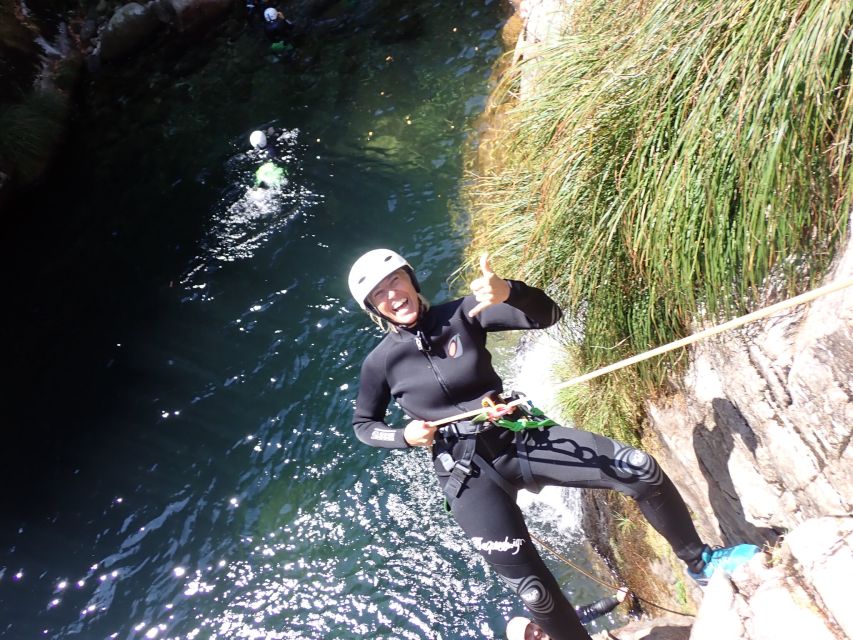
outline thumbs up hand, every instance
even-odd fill
[[[492,305],[502,303],[508,299],[510,292],[510,286],[506,281],[496,276],[492,270],[489,262],[488,253],[483,253],[480,259],[480,267],[482,275],[474,280],[471,284],[471,289],[478,303],[468,314],[470,318],[477,315],[485,308]]]

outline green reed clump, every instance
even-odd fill
[[[572,417],[573,422],[587,430],[602,434],[633,446],[640,446],[640,438],[637,427],[642,418],[638,396],[638,392],[643,385],[636,370],[625,372],[618,376],[610,376],[567,388],[560,392],[561,412]],[[577,347],[569,347],[566,361],[554,367],[555,374],[561,380],[572,378],[585,372],[579,369],[580,360],[576,360],[578,353]]]
[[[717,2],[580,0],[572,30],[557,43],[540,49],[537,56],[514,66],[504,79],[500,162],[475,178],[470,190],[475,240],[471,250],[491,249],[497,268],[546,287],[583,328],[577,363],[587,371],[688,334],[694,323],[744,311],[759,299],[769,280],[791,292],[808,284],[824,269],[845,229],[853,198],[850,145],[853,134],[853,93],[851,86],[853,3],[830,0],[721,0]],[[614,406],[623,406],[626,396],[638,403],[672,365],[673,359],[638,366],[640,385],[621,375],[599,384]],[[522,73],[535,70],[532,91],[518,101]]]
[[[0,108],[0,165],[11,171],[18,185],[26,186],[39,176],[56,146],[62,133],[67,112],[67,99],[64,95],[54,91],[37,91],[28,95],[23,102]]]

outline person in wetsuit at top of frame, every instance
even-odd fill
[[[505,402],[503,382],[494,369],[486,343],[490,332],[518,329],[542,329],[554,325],[562,315],[558,306],[541,290],[516,280],[506,280],[493,273],[487,255],[481,258],[481,275],[471,283],[472,294],[432,307],[422,294],[412,266],[400,254],[386,248],[367,252],[354,262],[349,275],[349,289],[358,303],[387,333],[363,362],[352,426],[359,440],[371,446],[388,448],[429,447],[434,469],[453,516],[470,541],[508,587],[521,598],[537,625],[554,640],[588,640],[589,636],[574,609],[535,549],[515,497],[521,488],[537,492],[545,485],[614,489],[633,498],[648,521],[666,539],[694,579],[701,584],[716,570],[730,571],[760,550],[752,544],[713,550],[700,539],[681,495],[653,457],[638,449],[594,433],[558,425],[515,432],[493,424],[462,420],[439,428],[429,423],[482,407],[482,400]],[[386,424],[386,410],[392,399],[413,419],[401,429]]]

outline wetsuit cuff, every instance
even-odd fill
[[[510,288],[509,295],[505,303],[515,307],[518,301],[523,298],[526,285],[522,282],[515,280],[505,279]]]

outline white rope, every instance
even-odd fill
[[[845,280],[837,281],[797,296],[704,330],[692,335],[609,365],[587,374],[576,377],[556,385],[557,390],[576,385],[601,376],[616,370],[623,368],[724,332],[767,317],[783,310],[806,303],[853,285],[853,277]]]
[[[704,339],[767,317],[786,309],[806,303],[849,287],[853,286],[853,277],[837,281],[821,287],[704,330],[692,335],[603,367],[589,373],[567,380],[556,385],[553,389],[558,390],[582,383],[654,357],[689,345]],[[439,426],[479,415],[488,410],[484,408],[470,411],[436,421],[428,422],[433,426]],[[525,399],[517,399],[506,404],[505,407],[511,407],[524,403]]]

